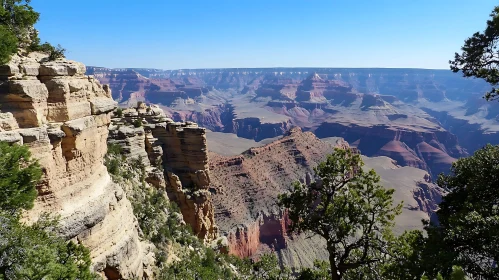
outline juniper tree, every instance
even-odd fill
[[[334,153],[314,169],[319,180],[309,185],[295,183],[290,193],[281,195],[279,199],[279,204],[288,209],[290,218],[292,222],[291,230],[297,232],[304,232],[321,236],[326,242],[326,248],[329,254],[330,278],[336,280],[343,279],[348,271],[354,270],[380,262],[388,250],[389,242],[392,238],[391,230],[394,224],[394,217],[400,213],[402,205],[395,205],[392,197],[394,190],[385,189],[379,184],[380,178],[374,170],[364,171],[361,156],[348,149],[335,149]]]

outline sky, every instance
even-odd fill
[[[293,67],[412,68],[448,69],[448,62],[460,48],[465,40],[475,32],[484,30],[489,15],[495,5],[499,4],[496,0],[141,0],[32,0],[32,5],[41,15],[36,27],[42,40],[61,45],[67,50],[66,57],[89,65],[116,68],[153,68],[164,69],[219,68]]]

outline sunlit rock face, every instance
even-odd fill
[[[42,211],[61,216],[61,235],[76,242],[82,243],[90,249],[94,270],[110,279],[131,279],[151,276],[150,265],[153,261],[152,245],[140,241],[137,222],[129,202],[125,195],[121,186],[113,183],[103,163],[103,158],[107,151],[108,126],[111,112],[116,106],[108,87],[102,85],[93,77],[85,75],[85,66],[80,63],[62,59],[48,62],[46,55],[34,53],[22,57],[15,55],[7,65],[0,66],[0,102],[1,106],[0,123],[0,140],[27,145],[30,149],[34,158],[38,159],[43,169],[43,177],[38,187],[39,194],[34,208],[25,215],[28,221],[36,220]]]
[[[208,242],[218,238],[218,230],[214,220],[214,211],[210,192],[208,191],[210,184],[210,175],[208,163],[208,154],[205,129],[192,122],[175,122],[166,116],[162,109],[157,106],[147,106],[141,102],[137,107],[124,109],[122,117],[113,117],[108,142],[121,145],[127,155],[132,158],[141,158],[148,174],[146,180],[158,188],[165,188],[169,198],[180,206],[184,221],[192,227],[194,233],[201,239]],[[159,164],[164,171],[158,171]],[[140,127],[136,124],[140,122]]]

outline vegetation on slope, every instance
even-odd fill
[[[91,263],[89,251],[82,245],[66,241],[57,235],[57,219],[46,214],[42,215],[37,222],[31,225],[27,225],[20,220],[22,211],[31,208],[37,195],[36,184],[41,176],[41,170],[37,162],[31,159],[31,155],[27,147],[1,142],[0,147],[0,204],[0,279],[96,279],[96,275],[90,271]]]
[[[39,20],[39,13],[35,11],[30,5],[31,0],[0,0],[0,40],[2,43],[0,46],[0,64],[7,63],[11,56],[20,48],[30,51],[41,51],[49,54],[49,59],[54,60],[61,57],[64,57],[65,50],[60,46],[55,47],[46,42],[41,45],[37,30],[34,28],[34,24]]]
[[[164,191],[156,189],[145,182],[146,170],[140,158],[130,158],[125,156],[120,145],[110,144],[105,159],[105,165],[115,181],[124,185],[128,197],[131,202],[144,237],[156,246],[156,262],[158,279],[180,279],[184,280],[195,279],[211,280],[220,279],[289,279],[289,270],[283,270],[279,267],[277,259],[274,255],[264,255],[258,262],[253,262],[247,259],[241,260],[236,257],[224,254],[208,245],[203,244],[193,233],[190,227],[184,223],[179,207],[173,202],[169,201]]]
[[[200,242],[183,222],[177,206],[169,201],[163,191],[150,187],[145,182],[145,169],[140,160],[128,159],[121,154],[120,148],[111,146],[106,161],[109,170],[117,180],[133,182],[127,192],[145,237],[157,246],[158,279],[252,279],[454,279],[464,279],[465,275],[474,279],[497,279],[497,237],[499,216],[497,210],[499,195],[495,189],[499,184],[499,147],[489,145],[468,158],[461,159],[454,163],[451,174],[439,177],[438,184],[449,191],[436,214],[440,220],[440,224],[431,224],[425,220],[425,231],[409,231],[397,237],[391,233],[394,218],[400,211],[400,205],[393,206],[392,190],[386,190],[379,183],[379,178],[374,171],[363,172],[361,156],[339,148],[315,169],[318,181],[308,186],[296,184],[291,192],[280,197],[280,204],[289,209],[289,216],[293,223],[292,229],[296,232],[304,232],[321,235],[327,241],[330,261],[316,261],[315,266],[293,274],[279,266],[277,259],[274,255],[266,255],[256,262],[225,255]]]

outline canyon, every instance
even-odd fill
[[[461,157],[469,155],[487,143],[499,143],[499,105],[481,100],[481,96],[488,90],[488,85],[481,80],[465,79],[449,71],[443,70],[408,69],[367,69],[311,68],[197,69],[173,70],[141,69],[111,69],[99,67],[87,67],[87,73],[91,74],[104,83],[109,83],[115,98],[122,106],[134,105],[138,100],[156,104],[176,121],[192,121],[215,132],[233,133],[239,137],[259,141],[284,135],[291,128],[295,126],[315,133],[319,138],[342,137],[352,146],[357,148],[366,156],[389,156],[400,165],[425,169],[433,179],[440,173],[448,171],[452,162]]]
[[[32,53],[26,56],[16,56],[6,65],[0,67],[0,140],[28,146],[43,168],[43,178],[38,187],[39,194],[34,208],[26,213],[26,222],[35,221],[43,211],[61,216],[60,234],[67,239],[83,244],[89,248],[94,271],[109,279],[153,278],[156,247],[144,239],[130,201],[128,183],[113,180],[103,163],[108,145],[119,145],[127,158],[137,161],[136,168],[144,168],[146,186],[164,190],[169,199],[179,206],[183,222],[190,225],[195,235],[207,245],[220,242],[226,245],[227,252],[240,257],[256,257],[266,252],[276,252],[282,264],[295,268],[312,265],[313,260],[327,258],[322,239],[288,233],[290,222],[285,211],[276,206],[276,196],[288,190],[294,181],[308,183],[314,180],[313,168],[337,147],[359,151],[365,155],[366,168],[373,168],[381,175],[383,186],[396,189],[395,202],[405,201],[403,213],[397,220],[396,232],[421,227],[420,219],[429,219],[445,192],[432,183],[432,172],[442,171],[455,159],[468,153],[460,145],[457,138],[435,119],[439,111],[425,111],[413,105],[401,104],[396,99],[360,93],[346,82],[326,79],[318,74],[299,73],[286,79],[246,75],[191,77],[166,78],[159,72],[151,72],[148,78],[134,70],[112,71],[86,67],[80,63],[63,59],[49,61],[46,55]],[[118,103],[131,106],[117,110]],[[486,123],[493,132],[493,119]],[[102,85],[98,79],[111,85]]]
[[[296,126],[280,138],[270,143],[252,147],[237,155],[221,155],[225,149],[213,143],[219,141],[229,144],[237,140],[231,138],[230,134],[226,134],[226,139],[208,140],[210,170],[212,185],[213,203],[215,210],[215,219],[221,234],[227,237],[229,253],[242,257],[255,257],[266,252],[273,251],[278,255],[281,264],[294,268],[307,267],[312,266],[315,259],[327,259],[324,241],[318,237],[309,237],[304,234],[297,235],[288,233],[290,222],[285,211],[279,208],[276,203],[278,195],[289,190],[294,182],[310,183],[314,178],[312,169],[336,148],[351,148],[347,142],[341,138],[335,137],[320,139],[310,132],[304,132]],[[381,177],[381,182],[385,187],[396,189],[394,199],[396,203],[404,201],[403,214],[397,217],[395,232],[400,234],[405,230],[422,228],[421,219],[429,219],[446,192],[430,181],[430,176],[426,171],[412,167],[401,167],[388,157],[363,157],[366,169],[374,168]]]

